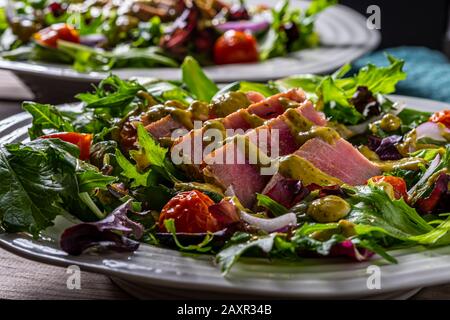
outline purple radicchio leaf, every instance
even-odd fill
[[[143,236],[144,229],[142,225],[129,219],[126,212],[131,211],[131,199],[117,208],[109,215],[105,219],[91,223],[81,223],[66,229],[61,236],[60,241],[60,246],[63,250],[72,255],[79,255],[89,248],[94,247],[109,249],[121,252],[133,252],[139,247],[139,243],[126,237],[132,234],[135,239],[139,239]]]
[[[402,137],[398,135],[393,135],[382,139],[378,138],[380,137],[370,136],[368,138],[368,147],[373,151],[379,156],[381,160],[398,160],[402,158],[402,156],[399,152],[396,146],[402,139]]]
[[[342,242],[335,244],[332,248],[330,252],[330,256],[339,257],[347,257],[353,260],[361,262],[367,260],[375,254],[373,252],[364,248],[359,248],[349,239]]]
[[[306,196],[309,194],[309,190],[303,187],[301,181],[284,177],[280,175],[275,175],[271,180],[263,191],[263,194],[267,196],[286,207],[286,208],[290,208],[302,200]]]

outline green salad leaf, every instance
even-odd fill
[[[26,111],[31,114],[33,118],[31,127],[28,131],[30,138],[34,139],[40,136],[44,135],[44,129],[51,129],[58,132],[73,132],[74,130],[73,126],[68,118],[63,116],[55,107],[47,104],[41,104],[33,102],[24,102],[21,107]]]
[[[117,149],[115,154],[117,162],[122,169],[123,170],[121,174],[126,177],[132,181],[130,185],[132,187],[144,186],[144,187],[148,185],[148,180],[151,172],[150,170],[144,173],[139,172],[135,165],[130,162],[120,151],[121,150]]]
[[[285,207],[279,203],[267,196],[259,193],[257,195],[257,206],[259,206],[263,207],[267,209],[275,216],[280,216],[284,214],[288,213],[289,210]]]
[[[183,63],[181,67],[182,73],[182,78],[183,82],[187,87],[192,94],[199,100],[209,102],[212,98],[219,90],[216,84],[208,78],[198,63],[194,58],[188,56],[185,58]]]
[[[412,237],[427,233],[433,229],[416,211],[415,209],[406,204],[403,199],[397,200],[392,200],[383,189],[375,186],[361,186],[356,188],[356,192],[349,200],[352,205],[352,210],[347,219],[356,224],[355,229],[358,234],[362,235],[375,232],[388,235],[390,237],[404,241],[412,241]]]
[[[19,143],[7,145],[0,149],[0,177],[4,182],[0,187],[0,223],[9,232],[28,232],[36,236],[42,230],[52,225],[55,217],[66,213],[67,208],[64,204],[66,199],[72,199],[81,193],[90,192],[94,188],[105,188],[107,184],[114,181],[115,177],[102,176],[94,167],[84,165],[78,160],[79,150],[75,145],[56,139],[38,139],[25,144]],[[70,212],[76,216],[83,213],[77,212]]]
[[[286,89],[298,87],[313,95],[313,100],[317,100],[319,105],[328,117],[335,121],[345,124],[354,125],[363,121],[366,117],[358,111],[352,104],[350,100],[356,92],[359,87],[367,87],[370,92],[377,98],[385,94],[389,94],[395,92],[395,87],[398,82],[406,78],[406,73],[403,71],[404,61],[388,55],[389,65],[385,67],[380,67],[370,64],[360,69],[358,73],[350,77],[344,77],[351,67],[346,65],[332,75],[328,76],[306,75],[293,76],[275,81],[275,84],[280,88]],[[380,103],[382,111],[387,112],[392,108],[392,103]],[[402,116],[406,118],[411,116],[410,112],[406,111]],[[411,123],[411,121],[405,121],[405,123]],[[415,120],[418,115],[414,115]]]
[[[267,254],[271,251],[273,247],[276,234],[271,234],[267,236],[263,236],[256,239],[252,239],[241,243],[231,245],[219,252],[216,256],[216,261],[219,265],[224,275],[228,273],[231,268],[243,254],[251,249],[258,249]]]
[[[76,98],[82,101],[86,104],[86,108],[90,108],[94,109],[101,108],[119,108],[123,109],[131,103],[135,99],[137,92],[144,89],[141,85],[134,81],[129,81],[121,80],[117,75],[111,75],[99,83],[94,93],[83,93],[76,95]]]

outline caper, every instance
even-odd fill
[[[323,223],[334,222],[339,220],[343,218],[350,212],[351,208],[349,204],[343,199],[337,196],[333,195],[328,196],[314,200],[309,206],[306,213],[318,222]]]
[[[399,129],[402,123],[401,119],[398,117],[394,115],[389,113],[389,114],[384,115],[380,122],[380,127],[382,130],[390,132],[395,131]]]

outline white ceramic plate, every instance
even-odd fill
[[[325,73],[330,72],[376,48],[380,41],[380,33],[376,30],[369,30],[366,26],[366,19],[354,10],[341,5],[337,5],[324,11],[317,20],[316,29],[320,36],[322,44],[319,48],[302,50],[285,57],[276,58],[262,63],[205,67],[205,71],[215,82],[230,82],[238,80],[251,80],[260,81],[285,77],[293,74],[308,73]],[[70,66],[53,64],[20,62],[13,62],[0,59],[0,69],[6,69],[23,74],[40,75],[44,78],[58,78],[80,82],[80,81],[97,82],[105,77],[106,73],[97,72],[85,73],[79,73],[73,70]],[[151,69],[114,69],[113,72],[123,78],[138,77],[152,77],[171,80],[180,78],[179,68],[153,68]],[[291,0],[291,7],[304,7],[308,5],[308,1]],[[268,0],[248,0],[249,5],[276,3]]]
[[[356,263],[338,259],[306,259],[300,262],[292,262],[280,261],[275,263],[262,259],[251,258],[243,259],[234,267],[228,277],[224,278],[213,262],[213,257],[208,255],[187,255],[173,250],[142,244],[134,254],[87,254],[75,257],[67,254],[58,248],[59,233],[70,224],[61,218],[57,220],[56,226],[46,230],[46,239],[34,240],[25,234],[10,234],[0,233],[0,247],[29,259],[62,266],[77,265],[83,269],[112,276],[116,282],[141,297],[157,296],[158,291],[163,293],[158,297],[204,297],[208,298],[225,297],[258,297],[262,296],[274,298],[340,298],[399,297],[395,292],[450,282],[450,246],[430,250],[423,247],[418,247],[390,252],[398,259],[399,263],[394,265],[388,264],[377,257],[368,262]],[[0,144],[26,139],[27,128],[31,118],[26,114],[22,113],[0,121]],[[396,100],[405,102],[408,107],[421,110],[434,111],[445,109],[450,109],[450,105],[429,100],[399,96],[392,96]],[[367,267],[372,264],[380,267],[381,275],[381,289],[369,290],[367,286]]]

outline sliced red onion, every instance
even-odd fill
[[[432,122],[426,122],[416,127],[417,140],[428,139],[439,142],[444,142],[448,141],[442,135],[443,131],[450,133],[450,129],[443,127],[440,124]]]
[[[295,213],[288,213],[278,217],[270,219],[256,217],[243,211],[240,212],[241,219],[253,226],[257,227],[261,230],[268,232],[268,233],[284,229],[288,226],[297,224],[297,219]]]
[[[408,195],[411,196],[413,195],[417,188],[421,185],[433,174],[435,170],[438,166],[440,162],[441,158],[441,157],[438,153],[437,155],[431,163],[429,167],[424,174],[420,180],[408,191]]]
[[[107,41],[106,37],[102,34],[92,34],[90,35],[81,36],[80,39],[80,43],[87,46],[91,47],[95,47],[98,45]]]
[[[223,33],[230,30],[243,31],[249,31],[255,33],[257,33],[266,30],[269,26],[269,22],[264,20],[260,21],[250,21],[242,20],[240,21],[231,21],[216,25],[215,28],[219,31]]]

